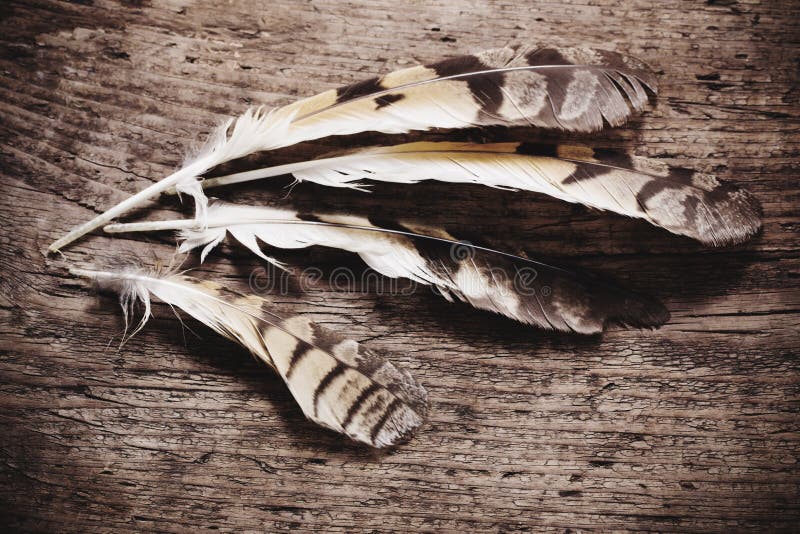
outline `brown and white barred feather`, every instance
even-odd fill
[[[541,127],[570,131],[589,132],[602,129],[604,121],[613,126],[621,124],[635,110],[641,110],[648,99],[645,88],[656,91],[655,75],[639,60],[608,51],[584,48],[530,47],[517,46],[491,50],[397,71],[307,98],[286,106],[269,110],[254,108],[220,126],[203,149],[180,170],[73,230],[49,246],[50,252],[57,250],[171,187],[187,193],[196,200],[198,214],[202,215],[207,201],[196,183],[196,178],[221,164],[253,153],[329,136],[371,131],[398,133],[435,128],[457,128],[492,125]]]
[[[321,245],[357,253],[371,267],[385,276],[406,278],[421,284],[434,286],[446,300],[462,300],[476,308],[493,312],[527,324],[549,329],[586,334],[598,333],[610,324],[650,327],[661,326],[669,317],[667,310],[655,299],[635,293],[593,276],[458,241],[444,230],[392,221],[374,221],[364,217],[345,215],[300,213],[290,210],[267,207],[243,206],[212,199],[205,228],[193,227],[193,220],[160,221],[114,225],[105,228],[110,232],[181,228],[181,252],[203,247],[201,259],[229,233],[250,250],[267,261],[281,265],[262,251],[259,241],[278,248],[293,249]]]
[[[425,420],[428,408],[427,393],[407,371],[399,369],[383,357],[366,349],[353,340],[344,338],[319,326],[301,315],[282,320],[271,311],[269,302],[259,296],[245,296],[228,291],[219,284],[173,273],[158,274],[138,269],[127,268],[119,271],[96,271],[73,269],[73,274],[93,279],[101,286],[118,292],[127,319],[137,301],[144,303],[145,314],[137,329],[141,328],[150,315],[150,295],[183,311],[225,337],[240,344],[261,360],[275,369],[285,382],[306,417],[318,424],[344,434],[356,441],[380,448],[395,445],[407,440]]]
[[[208,179],[202,183],[205,188],[291,173],[299,180],[331,186],[363,188],[362,180],[402,183],[414,183],[428,179],[454,183],[476,183],[494,187],[542,193],[563,200],[646,220],[675,234],[688,236],[708,245],[719,246],[740,243],[755,234],[761,227],[761,210],[757,199],[746,190],[730,183],[721,182],[712,175],[670,166],[661,161],[633,156],[621,151],[594,149],[585,146],[506,143],[485,144],[442,142],[418,142],[385,147],[369,148],[304,162],[242,172]]]
[[[372,130],[388,133],[397,133],[434,128],[457,128],[492,125],[541,127],[569,131],[588,132],[600,130],[605,122],[613,126],[621,125],[634,110],[641,110],[647,101],[646,88],[656,92],[656,76],[639,60],[609,51],[585,48],[532,47],[515,46],[456,57],[428,65],[408,68],[323,93],[287,106],[279,112],[293,115],[286,144],[333,135],[343,135]]]

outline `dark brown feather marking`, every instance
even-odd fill
[[[386,89],[380,83],[381,79],[377,77],[368,79],[343,87],[337,88],[337,103],[339,103],[360,97],[369,95],[376,92]]]
[[[371,430],[370,439],[374,442],[377,436],[383,428],[389,419],[397,409],[401,403],[399,399],[395,398],[386,408],[380,419],[376,423]]]
[[[593,148],[593,158],[603,163],[620,167],[629,168],[634,168],[634,161],[630,154],[624,151],[606,148]]]
[[[377,97],[373,100],[376,104],[376,110],[390,105],[405,98],[405,94],[388,94]]]
[[[561,53],[554,49],[537,49],[528,53],[525,57],[530,66],[545,65],[569,65],[571,64]]]
[[[378,395],[372,403],[366,407],[362,415],[366,418],[371,416],[384,410],[388,404],[387,397],[388,399],[389,395]]]
[[[311,325],[313,336],[313,341],[315,346],[327,352],[331,352],[337,344],[341,342],[342,338],[333,332],[315,323]]]
[[[373,354],[368,350],[363,347],[359,346],[357,361],[354,366],[359,372],[368,377],[372,377],[375,372],[385,364],[385,360]],[[312,326],[315,346],[327,352],[333,352],[336,346],[342,341],[341,337],[331,331],[316,324]]]
[[[515,153],[522,155],[545,157],[558,157],[558,145],[552,144],[523,142],[519,144],[515,150]]]
[[[322,222],[322,220],[316,215],[312,213],[308,212],[300,212],[297,214],[297,218],[304,221],[311,222]]]
[[[432,272],[446,278],[451,276],[451,270],[457,262],[454,258],[458,257],[456,253],[461,252],[460,248],[464,246],[464,251],[468,257],[475,256],[468,251],[468,243],[460,244],[450,244],[432,240],[408,237],[409,244],[425,259],[426,267]],[[413,230],[407,228],[397,220],[372,216],[369,219],[370,223],[377,227],[404,232],[413,232]]]
[[[605,175],[614,170],[604,166],[609,165],[626,169],[634,169],[633,161],[629,155],[623,152],[599,148],[593,150],[593,157],[604,165],[594,164],[591,162],[579,163],[574,172],[561,182],[565,185],[572,184],[586,180],[590,180],[598,176]]]
[[[544,106],[540,113],[541,117],[559,122],[562,111],[562,107],[568,96],[568,89],[574,73],[569,70],[551,70],[542,73],[546,76],[548,98],[551,104],[550,106]],[[525,57],[529,65],[533,66],[548,65],[573,65],[574,63],[566,59],[559,51],[552,49],[539,49],[528,53]],[[587,94],[581,98],[591,98],[591,95]]]
[[[349,368],[341,363],[337,363],[337,365],[328,372],[319,383],[314,392],[313,397],[315,416],[317,413],[317,409],[319,397],[321,396],[335,379],[345,373],[345,371]]]
[[[405,232],[409,232],[410,230],[404,226],[398,221],[395,219],[386,218],[382,217],[370,216],[368,219],[370,223],[374,226],[381,228],[398,231]]]
[[[373,382],[368,387],[363,390],[351,405],[342,424],[342,428],[346,429],[349,424],[368,398],[381,388],[378,384]]]
[[[671,168],[669,174],[668,178],[654,179],[643,186],[637,197],[641,204],[646,204],[646,202],[668,188],[678,188],[684,185],[688,186],[692,186],[692,181],[695,171],[683,168]]]
[[[494,115],[501,106],[503,101],[502,87],[505,81],[505,75],[499,72],[492,72],[484,74],[466,77],[465,80],[474,99],[484,113]],[[449,59],[427,66],[435,71],[438,76],[453,76],[492,69],[483,63],[475,56],[468,55]]]
[[[292,354],[286,374],[287,381],[291,376],[296,366],[299,362],[309,351],[309,346],[305,343],[299,341]]]
[[[593,149],[593,158],[606,165],[617,166],[623,168],[633,168],[633,162],[630,156],[624,152],[600,148]],[[601,165],[595,165],[590,162],[586,162],[580,164],[573,173],[562,181],[563,184],[570,184],[579,182],[583,180],[588,180],[600,175],[606,174],[613,170]],[[518,154],[536,157],[549,157],[563,159],[559,156],[558,145],[541,143],[520,143],[515,152]]]

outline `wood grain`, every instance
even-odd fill
[[[800,375],[799,356],[800,288],[798,156],[800,152],[800,6],[795,2],[722,1],[420,2],[246,1],[130,0],[5,0],[0,7],[0,175],[3,230],[0,234],[0,520],[9,529],[29,531],[398,531],[643,530],[698,532],[794,530],[800,520]],[[126,346],[118,348],[122,322],[117,306],[66,275],[65,261],[102,264],[123,253],[166,261],[175,247],[169,235],[114,239],[96,234],[65,250],[66,259],[41,254],[54,238],[172,170],[217,122],[256,103],[275,105],[400,67],[519,41],[609,47],[641,57],[660,72],[661,91],[651,110],[625,127],[582,141],[631,148],[637,153],[711,172],[748,186],[764,204],[764,232],[745,246],[713,251],[641,223],[532,195],[429,183],[411,186],[378,185],[371,195],[301,185],[286,196],[285,181],[220,190],[224,198],[407,216],[491,240],[511,250],[553,257],[607,273],[663,299],[674,318],[658,332],[617,330],[590,338],[545,333],[444,301],[425,291],[396,296],[372,287],[344,291],[294,275],[274,297],[277,308],[306,314],[377,349],[391,351],[430,389],[432,420],[411,443],[382,455],[357,447],[305,421],[279,379],[240,350],[190,322],[190,332],[166,309]],[[260,263],[231,244],[200,270],[241,290]],[[327,276],[341,265],[363,275],[364,267],[351,256],[322,249],[280,255],[297,268],[316,267]],[[381,142],[390,138],[371,134],[300,145],[268,155],[274,163],[301,159],[338,147]],[[485,131],[457,134],[495,139],[540,137],[529,131]],[[164,216],[176,206],[161,201],[139,215]]]

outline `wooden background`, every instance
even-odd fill
[[[4,0],[0,6],[0,195],[3,231],[0,237],[0,522],[25,531],[388,530],[470,531],[631,529],[671,531],[794,530],[800,520],[800,365],[800,289],[798,154],[800,150],[800,5],[792,1],[577,0],[570,2],[408,2],[127,0]],[[299,276],[274,298],[278,308],[305,313],[375,348],[394,352],[430,390],[432,417],[413,442],[385,454],[366,450],[306,422],[279,379],[244,352],[190,322],[197,338],[162,307],[144,331],[118,350],[122,318],[114,299],[98,297],[65,273],[65,261],[102,264],[126,252],[149,262],[169,259],[174,246],[170,235],[112,239],[96,234],[65,250],[65,258],[42,256],[46,245],[69,229],[164,175],[220,120],[258,102],[275,105],[400,67],[515,42],[608,47],[642,57],[660,73],[661,93],[649,111],[623,128],[584,140],[716,173],[748,186],[764,204],[764,232],[737,249],[711,250],[641,223],[532,195],[446,185],[376,186],[372,195],[300,185],[287,197],[286,180],[219,191],[226,198],[408,216],[488,239],[508,249],[565,260],[612,275],[665,301],[674,318],[659,331],[614,331],[588,338],[546,333],[446,302],[423,290],[404,296],[365,291],[335,292],[323,281],[303,291]],[[198,276],[214,276],[243,291],[259,262],[232,245],[213,255]],[[322,249],[280,255],[298,269],[313,266],[328,274],[341,264],[364,274],[363,264],[349,255]],[[387,141],[386,136],[368,135],[306,144],[269,155],[276,163],[306,158],[336,147]],[[487,131],[463,135],[531,139],[536,133]],[[151,215],[164,217],[174,206],[155,203]]]

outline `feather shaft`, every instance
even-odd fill
[[[65,235],[49,245],[48,252],[57,252],[79,238],[107,224],[115,218],[126,213],[142,204],[149,199],[172,188],[174,192],[180,192],[179,184],[187,179],[192,179],[206,170],[207,166],[200,162],[187,166],[158,182],[140,191],[89,221],[74,228]]]
[[[110,234],[121,233],[130,233],[177,230],[197,228],[198,224],[196,219],[179,219],[175,220],[148,221],[129,223],[116,223],[107,225],[103,227],[103,231]],[[232,220],[230,224],[236,224]]]
[[[288,127],[295,115],[290,109],[266,111],[262,108],[248,109],[244,114],[236,119],[231,119],[222,124],[213,131],[203,148],[182,168],[165,178],[151,185],[89,221],[76,227],[48,247],[48,252],[56,252],[88,233],[107,224],[116,217],[120,216],[141,205],[148,200],[172,188],[179,193],[186,193],[194,198],[198,218],[201,222],[207,205],[207,200],[196,178],[215,166],[260,150],[268,150],[278,147],[274,143]]]

